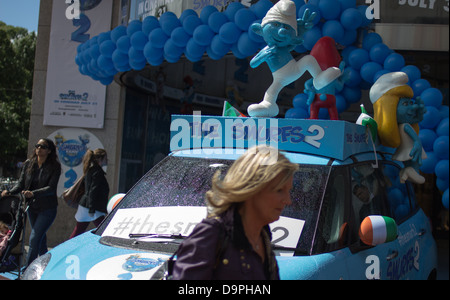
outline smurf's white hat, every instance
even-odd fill
[[[268,11],[266,15],[263,19],[261,25],[263,26],[270,22],[278,22],[290,25],[295,31],[297,34],[296,4],[290,0],[280,0]]]
[[[369,97],[373,105],[379,99],[387,92],[392,89],[401,86],[405,86],[409,80],[407,74],[403,72],[391,72],[393,73],[388,73],[381,76],[373,85],[370,90]]]

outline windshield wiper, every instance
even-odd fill
[[[150,239],[155,238],[176,239],[182,239],[186,238],[182,235],[180,234],[150,234],[146,233],[146,234],[139,233],[135,234],[131,233],[129,234],[129,238],[148,238]]]

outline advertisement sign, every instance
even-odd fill
[[[110,30],[112,11],[112,1],[94,0],[90,1],[76,1],[70,5],[63,1],[53,1],[53,5],[50,38],[44,111],[44,125],[72,127],[97,128],[103,128],[104,122],[106,87],[101,83],[81,74],[75,61],[78,46],[103,32]]]

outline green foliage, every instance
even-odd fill
[[[22,161],[26,158],[27,152],[31,105],[33,78],[34,61],[36,42],[36,34],[33,32],[29,33],[25,28],[10,26],[0,21],[0,125],[0,165],[4,167],[4,170],[14,166],[17,161]]]

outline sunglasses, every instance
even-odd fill
[[[36,144],[35,147],[37,149],[41,148],[42,149],[46,150],[50,148],[46,145],[40,144]]]

